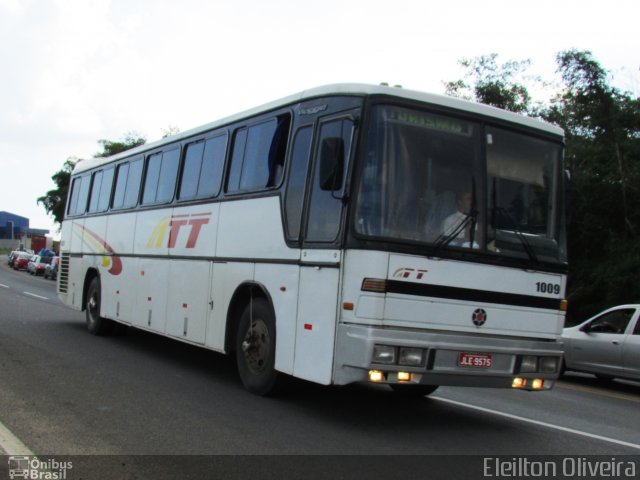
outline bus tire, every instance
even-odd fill
[[[420,398],[429,395],[435,391],[438,387],[438,385],[422,385],[400,384],[388,384],[395,393],[404,397],[411,398]]]
[[[100,316],[101,294],[100,278],[96,276],[90,282],[87,292],[85,309],[87,328],[90,333],[97,336],[107,335],[113,332],[113,322]]]
[[[279,374],[275,369],[275,317],[270,307],[265,299],[259,298],[251,301],[244,310],[238,323],[235,348],[238,373],[246,390],[258,395],[266,396],[274,393],[279,379]]]

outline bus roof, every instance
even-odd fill
[[[171,143],[182,140],[231,123],[265,112],[293,104],[321,97],[336,95],[352,95],[357,96],[382,95],[421,102],[463,112],[467,112],[497,119],[542,131],[548,133],[559,136],[563,136],[563,129],[538,119],[525,116],[490,106],[448,96],[428,93],[396,87],[349,83],[322,86],[303,91],[298,93],[204,125],[128,150],[106,158],[99,157],[78,161],[73,173],[78,173],[105,164]]]

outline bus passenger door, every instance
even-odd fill
[[[346,189],[348,167],[355,124],[354,115],[350,113],[329,117],[320,121],[317,130],[313,159],[310,189],[306,201],[306,211],[301,258],[294,370],[295,376],[324,384],[331,384],[332,377],[335,336],[338,311],[341,252],[339,248],[343,221],[343,200]]]

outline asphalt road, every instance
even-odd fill
[[[260,398],[243,390],[230,358],[135,329],[119,337],[95,337],[85,332],[84,315],[64,307],[56,298],[54,282],[9,270],[3,257],[0,269],[0,423],[33,452],[45,455],[370,455],[392,458],[398,455],[640,455],[640,384],[616,381],[605,384],[588,375],[566,377],[552,391],[535,393],[505,390],[440,387],[431,397],[409,402],[398,397],[384,386],[326,387],[295,381],[287,394],[274,398]]]

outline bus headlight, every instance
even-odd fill
[[[373,363],[382,364],[394,364],[396,360],[396,351],[395,347],[391,346],[379,345],[375,345],[373,353]]]
[[[527,355],[522,357],[520,368],[520,373],[533,373],[537,372],[538,364],[537,358],[538,357],[534,356]]]
[[[556,373],[558,369],[558,357],[540,357],[540,373]]]
[[[423,365],[423,350],[419,348],[400,347],[399,352],[399,358],[398,362],[400,365],[413,366],[419,366]]]

